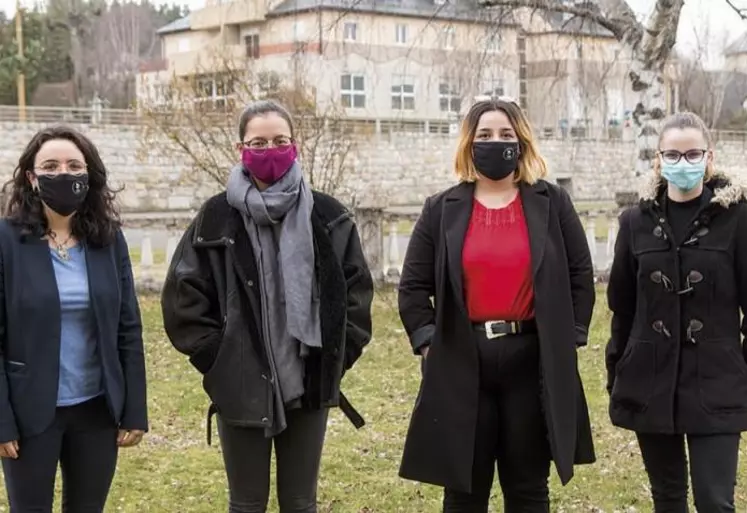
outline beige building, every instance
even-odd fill
[[[203,76],[202,97],[211,102],[223,102],[233,91],[213,74],[228,66],[252,71],[252,76],[286,83],[301,82],[313,90],[318,104],[340,106],[350,118],[400,122],[429,121],[430,131],[444,131],[461,116],[476,95],[513,96],[525,106],[537,128],[548,136],[560,131],[586,131],[620,123],[634,104],[626,73],[629,62],[615,39],[601,27],[555,16],[518,11],[508,13],[480,8],[474,0],[449,4],[441,0],[285,0],[263,3],[258,0],[241,0],[210,5],[159,30],[164,53],[160,62],[145,65],[139,81],[139,98],[144,101],[168,101],[167,84],[175,77]]]
[[[725,70],[733,72],[747,73],[747,31],[726,47],[724,51]]]

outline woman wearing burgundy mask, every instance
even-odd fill
[[[309,189],[298,161],[291,117],[283,107],[271,101],[258,101],[246,108],[239,121],[241,162],[231,171],[225,192],[207,201],[180,242],[169,270],[162,297],[165,330],[173,344],[203,376],[204,387],[212,403],[208,419],[216,413],[229,486],[231,513],[265,513],[269,495],[271,446],[276,451],[278,499],[281,513],[316,513],[316,490],[328,408],[338,405],[358,428],[364,422],[340,393],[341,375],[351,368],[370,339],[373,284],[351,213],[332,197]]]
[[[414,353],[421,356],[422,380],[407,438],[400,476],[445,487],[443,511],[451,513],[487,513],[496,464],[506,513],[549,512],[548,479],[552,459],[563,484],[572,479],[574,463],[590,463],[595,461],[588,412],[576,360],[577,347],[585,345],[595,299],[592,264],[584,232],[570,199],[562,189],[543,180],[547,167],[537,148],[528,120],[513,100],[489,100],[474,104],[462,123],[455,164],[460,184],[427,199],[409,243],[399,286],[399,310]]]
[[[19,160],[12,180],[6,185],[10,193],[5,219],[0,222],[0,411],[0,454],[11,513],[52,512],[57,468],[62,468],[62,512],[103,512],[115,471],[119,448],[138,445],[147,429],[146,383],[141,318],[134,287],[129,253],[114,205],[114,195],[107,183],[107,172],[97,150],[88,138],[71,128],[61,126],[42,129],[30,141]]]

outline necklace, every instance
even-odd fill
[[[70,257],[67,245],[72,238],[72,234],[69,235],[67,239],[60,243],[57,239],[57,234],[53,231],[49,230],[48,235],[54,246],[53,248],[62,261],[69,261]]]

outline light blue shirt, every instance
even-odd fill
[[[60,358],[58,394],[57,406],[68,406],[79,404],[103,394],[101,363],[98,352],[94,317],[91,304],[85,250],[79,245],[68,250],[69,260],[62,259],[55,250],[50,249],[60,298],[61,314]]]

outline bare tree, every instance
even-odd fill
[[[720,35],[715,35],[711,33],[708,23],[698,23],[693,28],[695,43],[694,53],[685,58],[680,58],[677,64],[677,73],[680,108],[695,112],[712,128],[716,127],[721,120],[724,101],[727,89],[734,81],[735,73],[731,70],[725,70],[720,67],[714,69],[707,64],[723,54],[727,44],[728,33],[724,32]],[[701,13],[707,19],[707,13]]]
[[[231,167],[237,162],[238,120],[243,109],[249,101],[260,99],[275,99],[284,105],[295,115],[295,136],[299,152],[299,159],[312,187],[323,192],[339,195],[350,203],[356,203],[355,192],[346,188],[345,177],[352,169],[352,158],[356,137],[355,130],[344,121],[344,109],[333,103],[318,104],[316,98],[316,91],[303,80],[304,72],[298,66],[296,75],[251,69],[243,59],[237,59],[219,46],[203,61],[197,63],[194,74],[188,77],[173,77],[158,96],[142,102],[138,107],[146,121],[142,139],[142,151],[151,151],[154,146],[177,160],[186,161],[193,171],[184,179],[204,184],[206,178],[216,187],[225,185]]]
[[[667,111],[664,72],[676,40],[676,35],[684,0],[657,0],[653,14],[645,27],[638,19],[625,0],[574,1],[570,0],[480,0],[484,7],[522,8],[565,13],[589,20],[607,29],[630,50],[632,59],[629,75],[633,91],[637,93],[639,98],[632,115],[637,131],[636,143],[638,152],[637,174],[645,174],[650,168],[650,163],[656,153],[653,142],[658,131],[658,124]]]
[[[87,73],[86,88],[89,95],[97,94],[108,100],[114,107],[129,107],[135,98],[135,85],[140,63],[153,55],[158,43],[156,32],[158,20],[153,18],[151,9],[147,6],[129,2],[121,4],[113,4],[103,11],[91,26],[90,40],[97,43],[87,45],[83,57]]]

